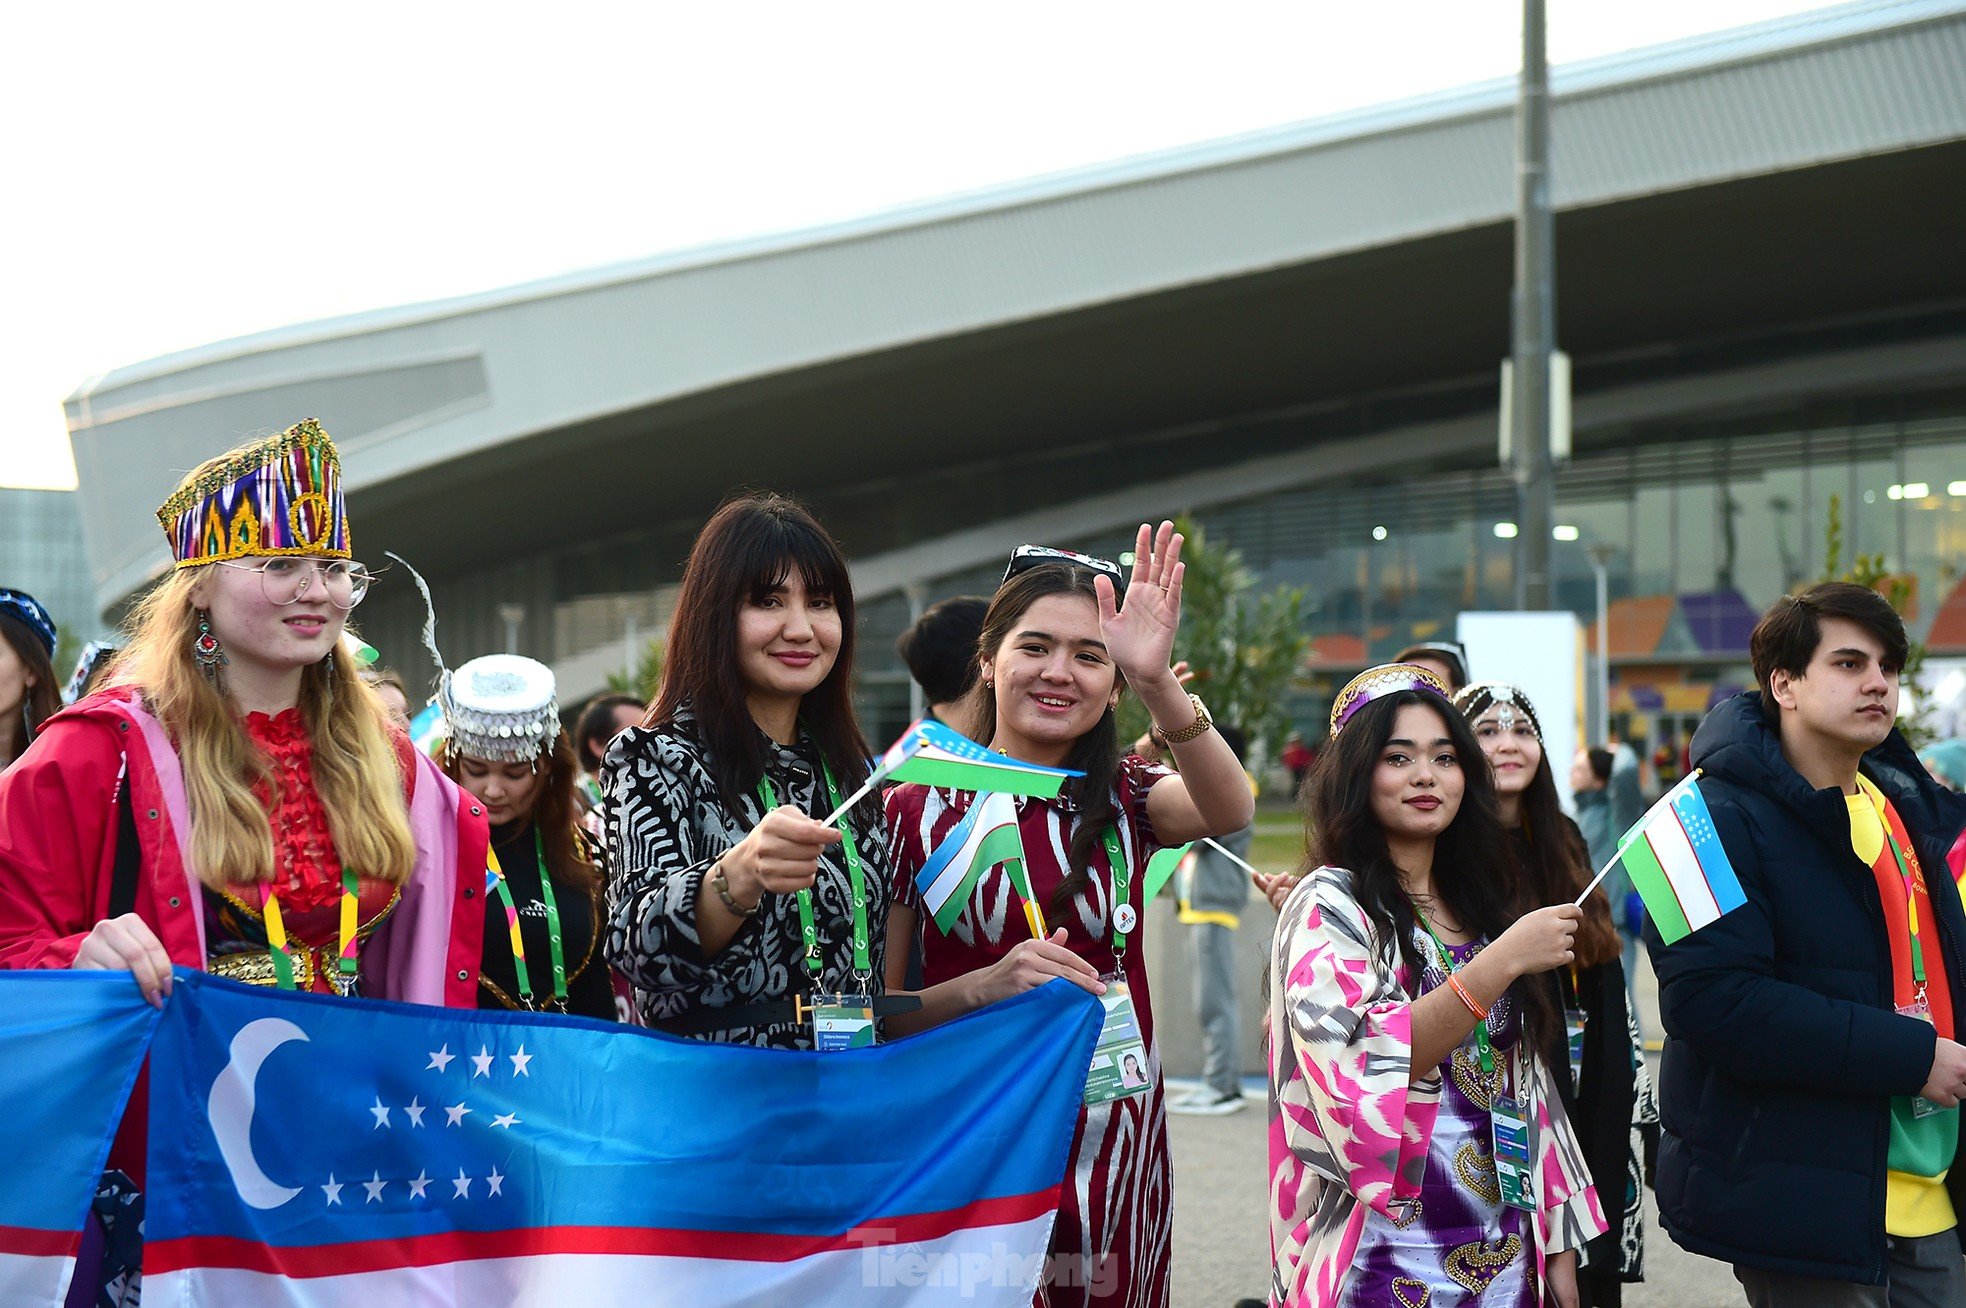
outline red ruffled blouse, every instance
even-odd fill
[[[274,847],[275,877],[270,883],[236,883],[228,887],[208,918],[208,948],[216,956],[237,947],[265,950],[264,905],[269,891],[279,896],[282,921],[290,940],[326,954],[314,979],[314,990],[329,990],[327,972],[338,949],[342,871],[325,808],[314,786],[312,750],[303,718],[296,707],[273,715],[250,713],[242,723],[247,735],[272,764],[272,776],[254,784],[254,794],[269,815]],[[358,936],[365,938],[394,905],[396,887],[357,870]]]
[[[296,707],[271,716],[251,712],[243,722],[247,735],[274,765],[272,778],[255,783],[254,794],[268,813],[272,828],[276,875],[272,884],[280,895],[283,909],[289,915],[339,903],[341,867],[334,848],[327,812],[314,787],[311,744],[300,711]]]

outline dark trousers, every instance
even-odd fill
[[[1887,1285],[1876,1286],[1778,1273],[1735,1265],[1734,1274],[1744,1287],[1751,1308],[1966,1308],[1966,1259],[1963,1255],[1958,1229],[1924,1237],[1887,1237]]]

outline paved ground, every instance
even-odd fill
[[[1177,1308],[1228,1308],[1242,1297],[1260,1298],[1267,1293],[1269,1250],[1265,1211],[1267,1169],[1264,1112],[1255,1100],[1244,1111],[1223,1117],[1171,1117],[1176,1199],[1172,1299]],[[1656,1227],[1656,1215],[1648,1203],[1647,1282],[1627,1287],[1625,1303],[1631,1308],[1738,1308],[1744,1301],[1730,1271],[1724,1265],[1682,1252]]]
[[[1173,1299],[1176,1308],[1228,1308],[1244,1297],[1261,1299],[1268,1291],[1269,1251],[1266,1211],[1267,1160],[1261,1083],[1250,1081],[1250,1105],[1240,1113],[1216,1117],[1170,1117],[1175,1176]],[[1727,1266],[1680,1251],[1657,1226],[1656,1213],[1648,1195],[1647,1282],[1626,1287],[1625,1305],[1636,1308],[1734,1308],[1745,1301]],[[1660,1030],[1656,1004],[1656,984],[1648,964],[1641,962],[1638,992],[1642,1026],[1655,1043]],[[1181,988],[1161,1001],[1162,1023],[1193,1021]],[[1265,813],[1258,825],[1260,835],[1292,836],[1292,818]],[[1289,866],[1286,858],[1266,849],[1256,862],[1283,870]],[[1171,1090],[1191,1084],[1174,1080]],[[1657,1053],[1650,1054],[1656,1074]]]

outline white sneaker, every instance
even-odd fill
[[[1166,1109],[1171,1113],[1187,1115],[1224,1115],[1243,1110],[1246,1102],[1240,1093],[1221,1094],[1204,1086],[1177,1098],[1169,1099]]]

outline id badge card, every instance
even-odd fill
[[[1503,1204],[1523,1211],[1535,1212],[1529,1125],[1517,1101],[1507,1096],[1497,1096],[1491,1112],[1493,1129],[1493,1156]]]
[[[812,1007],[816,1051],[831,1052],[872,1047],[875,1043],[875,1028],[871,998],[863,994],[816,995]]]
[[[1898,1014],[1933,1024],[1929,1003],[1922,991],[1912,1003],[1896,1006]],[[1911,1111],[1914,1119],[1921,1119],[1946,1110],[1942,1106],[1921,1096],[1913,1096],[1911,1100]]]
[[[1579,1009],[1566,1009],[1565,1022],[1569,1066],[1573,1090],[1581,1087],[1586,1025],[1586,1015]]]
[[[1151,1078],[1147,1070],[1147,1056],[1126,982],[1106,977],[1106,992],[1099,997],[1104,1011],[1104,1020],[1088,1072],[1083,1102],[1092,1105],[1144,1094],[1151,1088]]]

